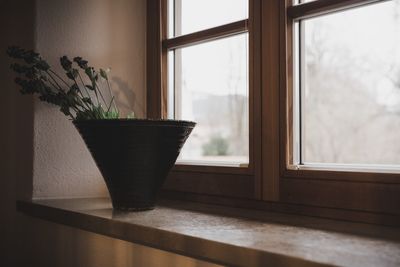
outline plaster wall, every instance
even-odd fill
[[[36,49],[54,65],[58,65],[58,57],[64,53],[71,56],[83,55],[95,66],[113,68],[113,83],[119,103],[126,115],[132,107],[138,117],[145,116],[145,53],[146,47],[145,28],[146,0],[1,0],[0,17],[0,82],[1,86],[0,109],[2,120],[0,131],[0,266],[58,267],[147,266],[214,266],[208,263],[147,247],[36,219],[17,213],[15,209],[15,199],[59,197],[103,196],[107,195],[101,176],[77,132],[66,118],[52,106],[34,101],[32,97],[19,95],[18,89],[13,82],[13,75],[8,68],[10,62],[3,52],[9,44],[13,44]]]
[[[124,115],[128,114],[133,111],[139,117],[145,117],[145,86],[146,12],[146,1],[142,0],[131,1],[127,0],[87,0],[83,1],[71,0],[37,0],[36,8],[35,47],[49,62],[61,72],[59,65],[59,56],[66,55],[70,57],[81,56],[87,59],[90,64],[98,68],[112,68],[112,87],[115,93],[118,105]],[[107,196],[107,192],[102,178],[92,158],[78,133],[70,121],[54,106],[36,101],[35,105],[34,132],[34,165],[33,198],[47,198]]]

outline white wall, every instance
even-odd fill
[[[129,106],[133,106],[135,113],[141,117],[145,115],[145,56],[146,52],[145,35],[145,10],[146,0],[2,0],[0,11],[0,80],[1,84],[0,111],[3,120],[0,130],[0,266],[58,267],[147,266],[211,266],[210,264],[185,257],[48,222],[24,216],[15,211],[15,199],[58,197],[102,196],[107,195],[102,178],[84,144],[71,123],[55,107],[34,101],[30,96],[21,97],[18,93],[18,89],[13,82],[13,75],[8,69],[10,62],[3,52],[9,44],[16,44],[28,48],[35,48],[53,64],[57,64],[57,58],[64,54],[85,56],[94,65],[100,67],[110,66],[113,70],[115,85],[120,85],[117,96],[126,113]]]
[[[78,56],[84,57],[94,66],[100,68],[112,67],[112,86],[115,91],[117,102],[124,115],[133,111],[140,117],[145,116],[145,59],[146,35],[145,31],[146,19],[146,1],[142,0],[131,1],[127,0],[88,0],[84,1],[38,0],[36,8],[35,47],[53,66],[59,66],[59,57],[66,54],[71,58]],[[72,197],[95,196],[106,196],[107,192],[102,178],[81,138],[72,124],[56,107],[36,101],[35,105],[34,134],[34,165],[33,194],[34,198]]]

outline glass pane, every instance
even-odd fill
[[[248,18],[248,4],[249,0],[169,0],[169,12],[170,24],[169,37],[178,36],[191,33],[213,27],[219,26]],[[175,25],[170,23],[174,21]]]
[[[248,93],[248,34],[241,34],[235,36],[180,49],[175,50],[175,69],[169,71],[170,79],[174,79],[175,89],[175,119],[181,119],[192,120],[198,123],[181,152],[180,160],[195,162],[204,162],[218,164],[226,163],[233,164],[248,164],[249,156]]]
[[[332,14],[303,21],[302,30],[304,41],[302,55],[302,89],[301,93],[302,105],[302,163],[372,164],[377,165],[400,165],[400,22],[400,1],[389,1]]]

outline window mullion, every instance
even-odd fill
[[[172,38],[167,39],[162,42],[164,48],[169,49],[173,49],[180,48],[201,43],[205,42],[219,39],[243,33],[248,32],[248,19],[216,27],[201,31]]]
[[[299,21],[299,35],[298,37],[299,45],[299,91],[300,89],[299,96],[299,112],[298,116],[299,124],[299,141],[298,139],[299,145],[299,159],[298,164],[301,165],[304,163],[304,152],[305,154],[304,147],[305,133],[304,129],[305,125],[304,125],[305,105],[305,66],[305,59],[304,55],[305,51],[305,32],[304,21]]]

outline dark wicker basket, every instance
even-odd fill
[[[120,119],[118,120],[103,120],[77,121],[73,122],[83,138],[104,178],[112,200],[113,208],[121,210],[146,210],[154,208],[156,197],[168,173],[173,166],[183,145],[194,127],[196,123],[187,121],[160,120]]]

